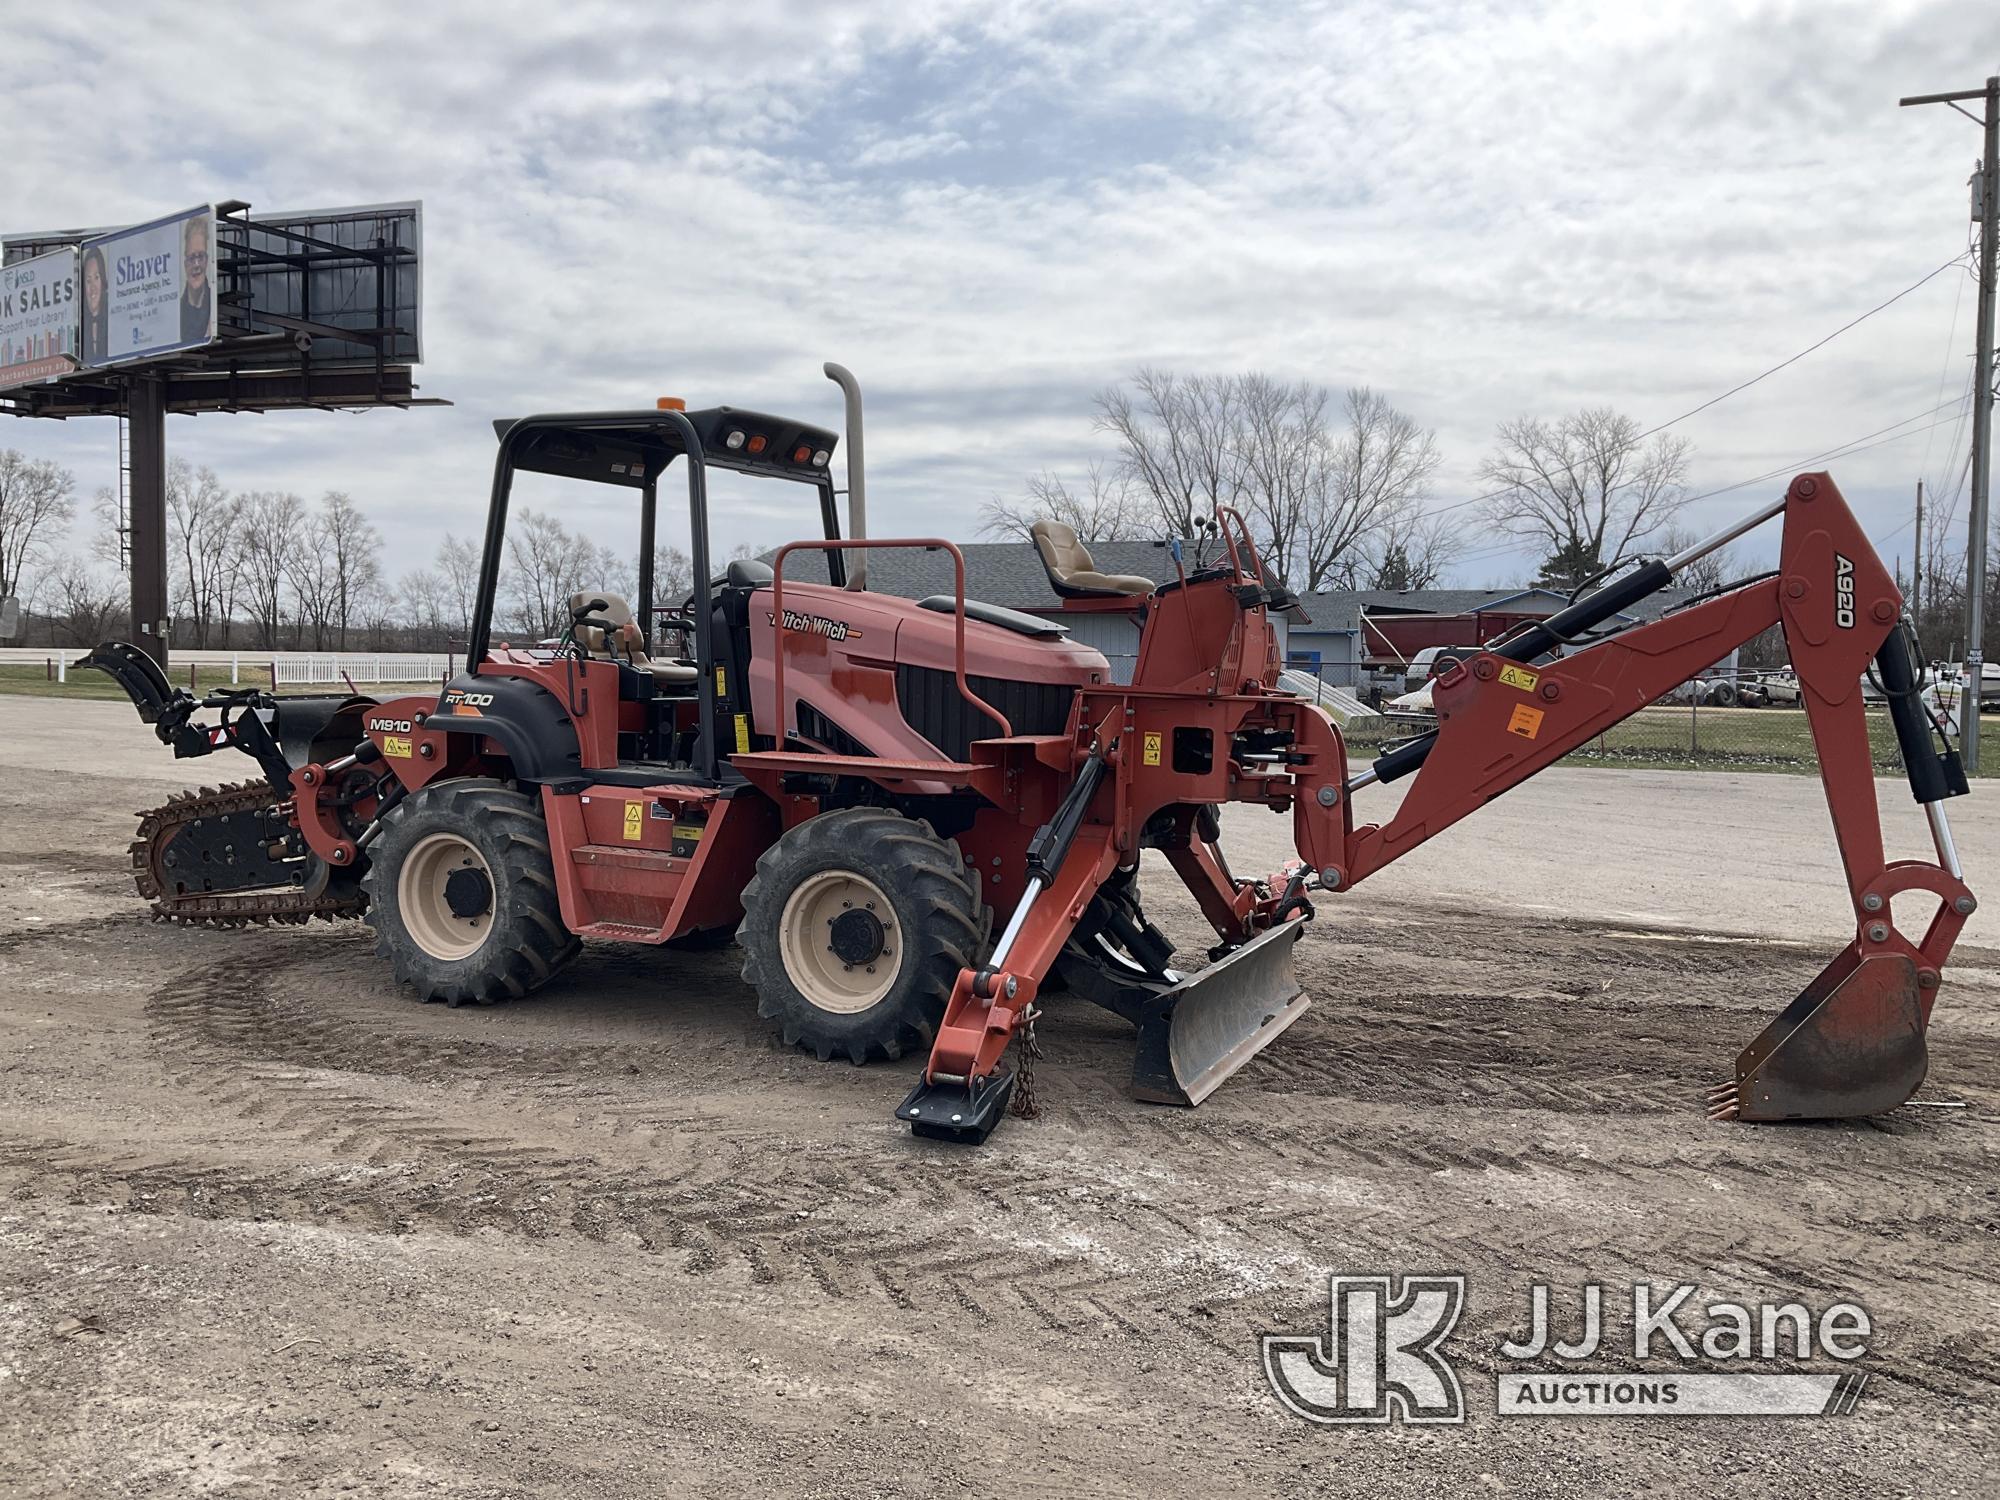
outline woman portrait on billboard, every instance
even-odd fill
[[[81,268],[82,296],[81,363],[87,367],[104,363],[108,356],[108,327],[109,301],[106,265],[101,248],[93,246],[84,252]]]

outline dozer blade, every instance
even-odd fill
[[[1880,953],[1864,958],[1852,943],[1738,1057],[1734,1079],[1710,1092],[1710,1118],[1767,1121],[1852,1118],[1885,1113],[1909,1099],[1924,1080],[1928,1064],[1925,1034],[1928,1008],[1923,1004],[1915,962],[1905,955]]]
[[[1131,1092],[1139,1100],[1186,1106],[1197,1105],[1301,1016],[1310,1005],[1294,972],[1293,949],[1304,927],[1302,920],[1281,923],[1149,1002],[1141,1018]]]

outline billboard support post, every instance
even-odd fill
[[[137,643],[164,669],[168,666],[167,622],[169,617],[166,532],[166,450],[167,376],[148,373],[134,376],[127,388],[131,484],[129,499],[131,616]]]

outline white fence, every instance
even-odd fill
[[[456,671],[464,658],[456,654],[376,653],[235,652],[220,650],[174,650],[170,675],[177,684],[199,688],[224,685],[287,686],[329,686],[345,684],[441,682]],[[42,667],[54,681],[66,681],[69,665],[86,654],[84,648],[0,647],[0,665]]]
[[[409,683],[429,681],[441,682],[452,672],[457,659],[444,655],[404,654],[341,654],[311,655],[294,654],[277,656],[269,664],[275,686],[336,684],[350,681],[354,683]]]

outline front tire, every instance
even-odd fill
[[[577,957],[582,945],[562,922],[545,822],[537,803],[525,794],[485,779],[443,781],[415,792],[391,810],[372,849],[364,884],[368,897],[366,920],[376,933],[378,954],[389,959],[397,979],[412,986],[425,1001],[486,1004],[523,996],[540,987]]]
[[[759,994],[759,1014],[777,1023],[786,1043],[811,1050],[823,1061],[842,1054],[858,1065],[877,1055],[893,1059],[929,1046],[959,976],[985,949],[988,914],[956,845],[938,837],[930,825],[883,809],[853,808],[825,813],[787,832],[758,860],[757,873],[744,892],[744,918],[737,935],[747,954],[742,976]]]

